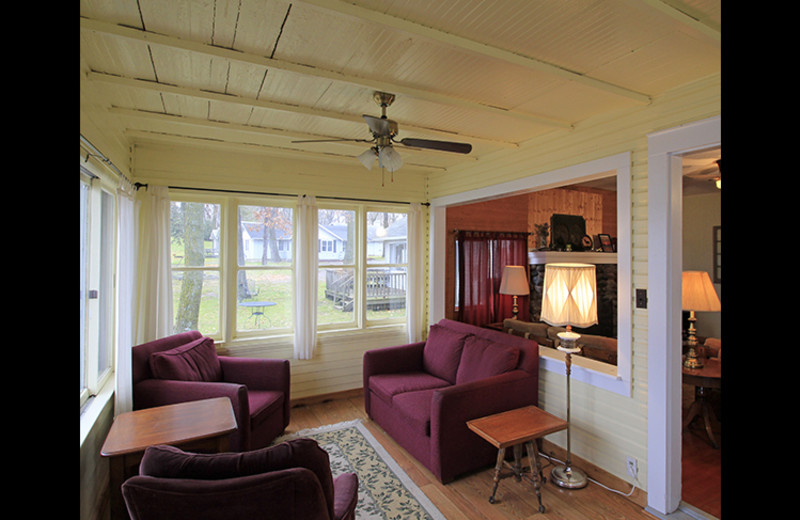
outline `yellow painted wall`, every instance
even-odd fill
[[[519,150],[504,150],[473,164],[431,177],[429,181],[429,194],[432,199],[514,180],[626,152],[631,152],[632,248],[632,296],[635,288],[647,288],[648,280],[647,238],[648,220],[648,166],[647,134],[721,114],[720,76],[714,76],[654,99],[650,105],[631,110],[624,114],[585,121],[569,131],[554,132],[534,143],[523,143]],[[638,459],[638,487],[647,490],[647,403],[648,393],[647,310],[633,308],[632,355],[632,385],[631,398],[573,380],[571,394],[572,452],[577,455],[625,480],[631,481],[626,472],[625,458],[630,455]],[[540,406],[563,417],[566,407],[566,386],[564,374],[540,371]],[[566,434],[562,432],[547,438],[562,446],[566,447]]]

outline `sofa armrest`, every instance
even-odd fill
[[[364,384],[366,389],[368,378],[373,375],[388,373],[398,373],[416,371],[423,369],[423,350],[426,343],[423,341],[404,345],[374,349],[365,352],[363,358],[363,370]]]
[[[288,395],[290,384],[290,364],[288,360],[279,359],[244,358],[219,356],[219,360],[222,370],[222,376],[225,382],[243,384],[253,390],[264,390],[283,391]]]
[[[465,421],[525,406],[538,404],[538,377],[521,370],[516,370],[483,379],[455,385],[437,390],[433,395],[431,413],[431,431],[439,431],[443,427],[462,426],[466,428]]]
[[[489,450],[489,460],[492,460],[490,445],[467,427],[466,421],[538,403],[538,376],[521,370],[516,370],[488,378],[437,390],[433,393],[431,410],[430,437],[432,454],[437,454],[432,463],[439,466],[437,470],[443,482],[448,482],[461,472],[471,467],[463,461],[464,453],[477,453],[479,449],[484,457]]]
[[[363,393],[365,410],[370,417],[371,405],[369,385],[369,377],[379,374],[419,371],[423,370],[423,353],[425,341],[403,345],[374,349],[365,352],[363,358],[362,375]]]
[[[204,399],[220,397],[229,397],[235,407],[240,393],[245,390],[245,403],[246,401],[246,387],[240,384],[220,382],[185,381],[160,379],[148,379],[135,384],[133,389],[134,397],[134,409],[142,409]]]

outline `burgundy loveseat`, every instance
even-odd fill
[[[230,397],[238,428],[230,437],[230,450],[239,452],[264,447],[284,431],[290,421],[290,366],[288,360],[218,356],[212,339],[201,335],[199,331],[189,331],[161,338],[132,348],[133,409],[136,410],[215,397]]]
[[[492,414],[538,403],[538,345],[532,340],[451,320],[444,319],[431,326],[427,341],[366,351],[363,361],[363,376],[365,407],[367,414],[397,442],[433,473],[443,483],[448,483],[458,475],[495,464],[497,449],[467,428],[466,421]]]
[[[354,520],[358,491],[358,476],[354,473],[344,473],[333,479],[328,455],[313,439],[295,439],[269,447],[241,453],[203,454],[188,453],[171,446],[153,446],[146,449],[140,465],[139,475],[130,478],[122,484],[122,493],[132,520],[257,520]]]

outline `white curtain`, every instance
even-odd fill
[[[136,284],[136,235],[134,189],[127,179],[121,178],[119,188],[117,192],[118,208],[117,306],[117,316],[116,361],[115,414],[125,413],[132,410],[132,393],[131,350],[133,346],[134,316],[134,307]]]
[[[138,190],[137,195],[139,208],[138,223],[138,266],[137,281],[135,345],[170,335],[173,331],[173,321],[169,227],[170,200],[167,187],[150,185],[144,190]]]
[[[316,346],[317,301],[318,227],[318,211],[315,197],[302,195],[298,199],[296,215],[296,226],[297,234],[295,242],[295,250],[296,254],[295,267],[296,271],[295,312],[294,355],[296,359],[309,359],[313,357]]]
[[[408,273],[406,306],[407,304],[407,333],[409,343],[421,341],[423,329],[423,310],[424,246],[423,242],[424,234],[424,215],[422,205],[418,203],[412,203],[408,215]]]

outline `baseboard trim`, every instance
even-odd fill
[[[322,403],[333,400],[340,400],[356,398],[363,396],[363,389],[361,388],[354,389],[330,393],[311,396],[290,400],[290,405],[292,408],[296,407]]]
[[[625,498],[643,508],[647,507],[647,492],[641,489],[637,485],[631,494],[631,489],[634,485],[585,460],[573,453],[571,457],[574,466],[584,471],[589,478],[599,483],[603,486],[618,493]],[[543,438],[542,443],[542,450],[544,454],[558,460],[564,461],[567,455],[565,449]]]

